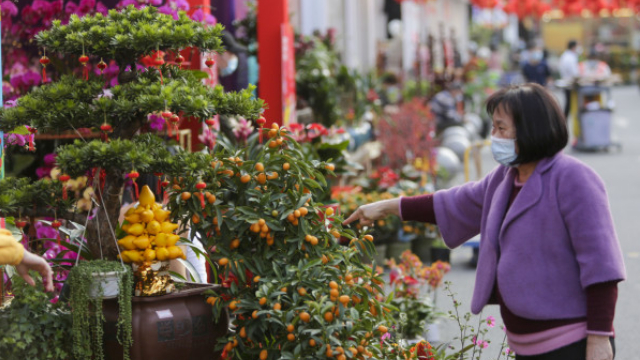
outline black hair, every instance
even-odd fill
[[[487,113],[492,116],[498,108],[511,115],[516,129],[516,141],[519,151],[518,156],[510,165],[516,165],[538,161],[544,158],[553,156],[565,148],[568,142],[568,132],[566,120],[557,102],[550,92],[540,85],[533,83],[528,83],[504,88],[491,95],[486,102]]]
[[[575,48],[577,45],[577,41],[575,40],[571,40],[568,42],[567,49],[569,49],[570,50]]]

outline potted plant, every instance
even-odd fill
[[[3,359],[48,360],[65,360],[71,358],[74,345],[72,334],[72,316],[69,308],[65,303],[52,301],[53,294],[45,294],[41,279],[35,272],[30,275],[36,280],[36,286],[30,286],[18,275],[12,276],[12,290],[14,297],[10,304],[0,310],[0,353]]]
[[[394,316],[399,325],[398,332],[405,341],[413,342],[418,339],[429,329],[429,325],[434,324],[439,315],[435,307],[435,290],[441,284],[443,276],[450,270],[447,263],[435,263],[430,266],[424,265],[416,255],[407,250],[402,254],[399,264],[393,259],[388,261],[390,272],[390,284],[392,288],[391,303],[400,310]],[[429,289],[425,295],[420,292],[425,288]]]
[[[131,271],[129,267],[118,261],[94,260],[96,261],[83,261],[71,269],[68,279],[71,291],[70,298],[70,304],[72,308],[73,324],[72,329],[74,345],[74,355],[79,358],[93,357],[100,359],[104,358],[102,342],[104,333],[103,326],[104,317],[102,311],[103,299],[117,297],[117,302],[119,306],[118,327],[119,341],[124,347],[124,359],[129,359],[129,349],[132,343],[131,316],[131,301],[133,285]]]
[[[229,308],[236,331],[220,341],[218,347],[230,359],[329,358],[361,355],[367,357],[380,355],[374,347],[375,338],[387,332],[386,317],[393,306],[382,302],[381,275],[360,261],[359,254],[373,252],[373,236],[342,228],[343,217],[315,200],[323,195],[325,180],[334,170],[334,164],[315,160],[306,160],[299,145],[290,135],[288,129],[274,125],[263,130],[262,143],[259,136],[252,135],[244,146],[221,135],[211,153],[178,154],[182,161],[176,161],[167,173],[176,176],[168,197],[171,217],[190,227],[212,252],[210,257],[217,264],[215,277],[221,279],[223,288],[220,294],[212,294],[208,300],[216,313]],[[337,244],[341,236],[348,239],[348,247]]]
[[[32,181],[27,178],[7,178],[0,180],[0,189],[4,189],[0,202],[0,215],[4,217],[14,216],[22,222],[34,224],[37,218],[50,217],[52,225],[59,229],[67,220],[86,225],[86,250],[95,259],[117,260],[118,248],[113,238],[121,207],[121,196],[127,182],[134,182],[143,173],[152,173],[168,183],[170,179],[163,174],[181,160],[181,156],[173,157],[166,148],[184,120],[201,121],[207,128],[215,126],[214,115],[239,115],[250,120],[258,119],[264,103],[251,97],[253,88],[237,93],[225,93],[221,86],[213,87],[202,81],[209,73],[184,69],[185,57],[179,52],[188,47],[199,49],[205,57],[205,64],[210,67],[214,64],[211,52],[223,52],[220,38],[223,26],[208,26],[190,19],[182,12],[175,17],[160,13],[157,8],[150,6],[138,9],[130,5],[120,11],[110,10],[106,15],[99,13],[81,18],[73,14],[66,25],[56,20],[50,29],[35,36],[35,44],[44,51],[41,63],[51,66],[57,63],[52,59],[60,54],[76,60],[76,75],[69,74],[32,90],[17,100],[14,107],[0,109],[0,130],[28,135],[31,147],[35,148],[35,134],[52,136],[70,130],[79,140],[56,148],[56,162],[61,174],[57,178]],[[179,304],[173,318],[175,326],[187,327],[192,335],[199,323],[207,324],[202,329],[209,336],[215,323],[208,321],[193,323],[190,317],[194,313],[188,305],[195,299],[206,308],[196,316],[211,317],[211,307],[207,305],[202,293],[209,288],[192,293]],[[76,195],[85,193],[84,188],[69,194],[69,179],[88,174],[86,187],[92,191],[92,211],[78,211]],[[117,83],[105,82],[106,74],[90,73],[90,69],[104,69],[108,62],[117,68]],[[58,240],[62,247],[68,247],[69,243],[62,236]],[[184,344],[183,338],[163,345]],[[156,323],[163,320],[156,316],[153,331],[159,329]],[[222,326],[226,334],[226,323],[220,322],[217,326]],[[82,301],[90,301],[84,293]],[[93,136],[84,138],[88,131]]]

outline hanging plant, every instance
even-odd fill
[[[133,286],[131,269],[119,262],[101,260],[81,262],[70,271],[69,282],[71,289],[71,305],[73,309],[73,322],[72,329],[74,348],[74,353],[77,358],[90,358],[98,360],[104,360],[103,345],[103,336],[104,316],[102,310],[102,303],[104,290],[100,285],[95,293],[96,274],[103,274],[111,272],[116,272],[118,276],[118,295],[119,315],[117,325],[117,337],[124,350],[123,359],[130,360],[129,351],[132,344],[132,327],[131,323],[132,315],[131,300]]]

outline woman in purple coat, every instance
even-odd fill
[[[613,321],[617,296],[617,283],[626,278],[622,254],[616,234],[603,181],[591,168],[562,152],[568,141],[566,121],[555,99],[542,87],[535,83],[501,89],[487,100],[487,109],[493,120],[491,149],[495,160],[501,164],[483,179],[429,195],[393,199],[361,206],[346,220],[345,225],[359,219],[361,225],[372,226],[375,220],[394,214],[406,221],[420,221],[438,224],[446,245],[454,249],[480,232],[482,238],[471,310],[477,315],[486,304],[498,304],[506,327],[509,345],[517,354],[516,359],[609,360],[613,358]]]

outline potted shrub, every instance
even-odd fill
[[[232,314],[236,332],[227,336],[218,346],[229,359],[323,358],[368,357],[381,355],[374,345],[376,338],[388,331],[385,319],[394,306],[382,302],[381,275],[361,262],[358,254],[373,252],[373,237],[341,227],[342,217],[315,200],[321,195],[326,176],[332,174],[334,167],[331,163],[304,159],[300,145],[290,136],[289,130],[276,125],[263,130],[264,143],[255,135],[248,139],[247,146],[221,135],[212,153],[179,154],[180,160],[173,163],[169,172],[175,179],[170,191],[169,202],[172,217],[190,227],[212,252],[211,259],[217,263],[215,276],[222,280],[223,290],[219,295],[213,294],[208,300],[217,314],[227,307]],[[338,245],[339,237],[347,237],[349,246]]]
[[[164,176],[182,157],[172,157],[166,147],[182,122],[188,120],[199,121],[207,127],[214,127],[216,115],[239,115],[250,120],[258,119],[264,102],[252,98],[252,88],[236,93],[225,93],[221,87],[212,87],[202,81],[209,73],[184,69],[182,65],[187,59],[179,52],[189,47],[198,49],[204,54],[206,66],[213,66],[212,52],[222,52],[221,39],[222,26],[207,27],[189,19],[183,11],[176,17],[160,13],[155,7],[150,6],[139,9],[131,5],[120,11],[110,10],[106,16],[100,13],[80,18],[73,14],[66,25],[56,20],[50,29],[35,36],[37,47],[47,50],[40,63],[53,66],[58,55],[76,60],[76,75],[69,74],[34,89],[17,100],[14,107],[0,109],[0,130],[9,133],[27,134],[33,149],[35,134],[50,135],[71,131],[79,140],[56,148],[56,161],[61,173],[57,178],[32,181],[27,178],[7,178],[0,180],[0,189],[5,189],[0,200],[0,215],[4,217],[14,216],[22,221],[46,217],[53,218],[52,224],[59,228],[67,220],[86,225],[86,248],[92,257],[115,261],[118,252],[116,241],[112,241],[121,206],[121,198],[126,182],[134,182],[143,173],[157,174],[161,181],[168,181]],[[92,202],[100,205],[89,211],[77,212],[75,195],[85,193],[83,188],[74,194],[67,191],[69,179],[89,174],[87,186],[93,192]],[[180,318],[174,317],[174,326],[185,326],[193,335],[196,324],[189,319],[193,313],[188,305],[194,298],[211,313],[200,288],[198,293],[190,293],[190,298],[178,305]],[[90,73],[90,68],[103,69],[109,64],[117,69],[118,85],[105,84],[105,74]],[[102,315],[91,306],[100,306],[96,301],[86,308],[98,317]],[[79,129],[89,130],[93,136],[85,139]],[[78,301],[92,303],[86,292]],[[126,310],[129,304],[119,303],[126,309],[114,310],[116,314]],[[210,324],[202,329],[208,334],[212,333]],[[60,238],[61,246],[68,247],[67,240]],[[180,338],[175,341],[185,347],[185,342]],[[120,291],[119,298],[130,293]],[[160,127],[159,136],[153,133]],[[162,321],[157,314],[155,322]],[[206,316],[206,311],[196,316]]]
[[[83,261],[71,269],[68,280],[70,287],[70,304],[72,308],[73,324],[72,330],[74,345],[74,355],[78,358],[94,357],[98,359],[104,359],[102,342],[104,333],[103,326],[104,319],[102,311],[103,298],[116,298],[119,306],[118,327],[119,341],[124,347],[124,359],[129,359],[129,349],[132,343],[131,312],[131,300],[133,288],[131,269],[118,261],[94,260],[96,261]]]

